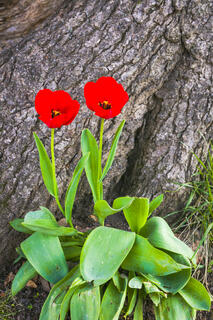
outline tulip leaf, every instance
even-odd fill
[[[123,209],[124,214],[127,221],[130,227],[131,231],[136,233],[138,234],[140,230],[145,224],[146,223],[149,211],[149,199],[145,198],[135,198],[134,200],[129,207]]]
[[[89,235],[82,249],[80,259],[80,268],[82,276],[85,280],[89,282],[94,281],[94,285],[99,285],[104,283],[108,281],[113,276],[120,266],[123,261],[126,257],[131,249],[134,243],[135,239],[135,233],[125,231],[107,227],[102,227],[102,226],[93,230]]]
[[[147,294],[148,294],[153,303],[157,306],[158,306],[161,300],[162,295],[165,299],[167,296],[167,294],[166,294],[162,291],[158,289],[158,287],[153,284],[149,282],[144,282],[143,285],[144,285],[144,289],[146,293]]]
[[[127,279],[125,278],[121,280],[123,280],[122,291],[119,291],[111,280],[106,290],[102,299],[100,314],[100,320],[118,320],[124,304],[126,296],[127,288]]]
[[[162,298],[160,303],[158,307],[154,307],[155,313],[155,319],[158,320],[187,320],[195,320],[196,315],[196,311],[187,304],[182,297],[178,294],[173,295],[169,294],[167,298]]]
[[[174,294],[176,293],[186,285],[189,280],[191,276],[191,265],[188,259],[185,257],[178,254],[173,253],[169,252],[171,253],[168,253],[176,262],[181,264],[187,266],[188,268],[175,273],[163,276],[157,276],[148,274],[144,274],[145,277],[150,281],[156,285],[162,290],[165,292],[169,293],[169,292]]]
[[[10,224],[13,228],[14,229],[17,231],[22,232],[28,234],[32,234],[32,231],[26,227],[25,228],[22,224],[24,221],[24,219],[14,219],[13,221],[9,222]]]
[[[113,209],[119,210],[121,211],[125,208],[129,207],[134,200],[136,198],[132,197],[124,196],[126,197],[122,197],[116,198],[113,202]]]
[[[73,206],[77,189],[80,179],[81,176],[86,163],[88,160],[89,156],[89,152],[88,152],[80,159],[75,169],[71,180],[66,193],[65,200],[65,214],[66,220],[72,227],[72,224],[71,219]]]
[[[75,235],[78,232],[72,228],[65,227],[59,226],[54,216],[53,215],[47,208],[41,207],[42,210],[35,211],[29,212],[26,215],[22,224],[25,228],[26,227],[31,230],[55,236]]]
[[[66,259],[68,261],[74,259],[76,260],[77,259],[79,260],[81,252],[81,250],[82,248],[78,246],[73,246],[71,247],[63,247],[63,251]]]
[[[78,288],[84,284],[85,284],[85,281],[82,280],[82,278],[76,278],[71,285],[63,299],[63,300],[61,304],[60,313],[60,320],[65,320],[65,319],[70,307],[70,302],[73,295],[77,289]]]
[[[137,301],[136,306],[134,312],[134,316],[133,320],[143,320],[143,298],[141,290],[139,290],[138,293]]]
[[[133,277],[129,282],[128,284],[130,288],[139,289],[141,289],[143,285],[144,279],[143,277],[137,276],[138,277]]]
[[[55,284],[52,288],[42,308],[39,320],[58,320],[61,309],[61,304],[62,304],[66,294],[67,290],[69,287],[74,281],[74,280],[80,276],[79,266],[75,266],[66,276]]]
[[[103,171],[102,175],[100,179],[102,181],[105,177],[111,167],[112,164],[114,159],[117,147],[118,142],[124,125],[125,124],[125,120],[123,120],[119,126],[117,130],[113,139],[109,154],[104,168]]]
[[[187,268],[186,266],[176,263],[169,255],[158,249],[157,249],[150,244],[148,240],[136,234],[135,242],[130,252],[127,257],[122,264],[122,268],[129,271],[139,272],[147,274],[151,274],[157,276],[161,276],[171,274],[181,270]]]
[[[88,284],[88,285],[82,288],[77,289],[73,295],[71,301],[70,305],[70,309],[71,319],[74,320],[98,320],[99,318],[100,306],[100,291],[99,287],[93,287],[92,285]]]
[[[192,308],[200,310],[204,310],[208,311],[210,310],[211,302],[210,296],[209,294],[203,285],[197,280],[193,278],[191,278],[187,283],[185,287],[180,290],[179,293],[182,297]]]
[[[44,233],[35,232],[28,238],[21,243],[21,248],[28,260],[37,272],[45,279],[50,282],[54,284],[63,278],[67,274],[68,270],[67,264],[65,258],[62,247],[61,246],[58,237],[42,234]]]
[[[118,290],[119,292],[122,291],[122,280],[123,280],[120,276],[119,272],[117,271],[116,271],[112,278],[113,282],[115,286]]]
[[[126,317],[132,313],[136,303],[137,297],[137,289],[133,289],[133,292],[129,301],[128,300],[127,310],[125,314],[125,318]]]
[[[13,264],[15,264],[20,260],[23,258],[26,259],[26,258],[23,252],[20,247],[17,247],[16,250],[17,254],[18,252],[18,257],[16,259]]]
[[[40,220],[45,222],[46,221],[50,221],[48,222],[53,224],[51,225],[57,225],[57,224],[56,220],[54,216],[47,208],[41,207],[41,210],[33,211],[28,212],[25,216],[24,221],[26,223],[30,223],[34,221]]]
[[[157,206],[160,206],[161,202],[162,203],[164,196],[165,195],[161,194],[155,198],[150,202],[149,211],[149,217],[155,209],[159,207]]]
[[[15,296],[26,284],[26,283],[37,275],[37,273],[36,271],[31,264],[27,261],[20,267],[20,268],[15,277],[12,283],[12,289],[11,287],[12,295]]]
[[[94,200],[94,204],[99,198],[99,188],[101,184],[97,181],[99,180],[98,173],[98,157],[99,151],[98,146],[96,140],[92,134],[88,129],[84,129],[82,132],[81,139],[81,147],[83,155],[84,157],[89,151],[90,155],[88,160],[85,164],[85,169],[87,178],[93,195]]]
[[[35,132],[33,134],[39,154],[40,164],[41,171],[44,183],[48,191],[51,195],[55,197],[54,184],[54,179],[53,175],[52,164],[49,157],[43,144]]]
[[[184,242],[174,236],[174,234],[167,223],[163,218],[159,217],[153,217],[148,220],[145,226],[141,229],[140,233],[143,237],[147,238],[152,245],[158,248],[163,249],[180,254],[181,254],[189,258],[192,258],[193,254],[193,252],[191,248],[187,246]]]
[[[103,224],[107,216],[120,212],[125,208],[129,206],[130,206],[134,199],[135,198],[127,197],[122,197],[114,200],[113,205],[113,207],[110,207],[106,200],[99,200],[95,203],[94,208],[94,214],[98,217],[101,224]]]

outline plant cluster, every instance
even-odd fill
[[[150,202],[148,198],[127,196],[115,198],[111,207],[104,198],[103,187],[103,181],[112,165],[115,155],[118,142],[124,125],[124,121],[119,125],[113,139],[105,166],[102,169],[102,146],[104,127],[104,119],[109,119],[118,115],[128,100],[128,96],[123,87],[110,77],[102,77],[95,83],[89,82],[85,85],[84,93],[87,106],[101,119],[99,146],[93,135],[88,129],[84,129],[81,136],[81,144],[82,156],[75,169],[66,193],[64,206],[60,202],[55,169],[54,144],[54,129],[71,123],[79,111],[79,103],[71,98],[66,92],[60,90],[53,92],[47,89],[40,90],[35,99],[35,107],[40,119],[51,129],[51,160],[39,138],[34,132],[35,141],[38,149],[43,180],[48,191],[55,199],[59,208],[67,220],[67,227],[60,226],[48,208],[42,207],[36,211],[28,212],[23,219],[16,219],[11,222],[12,227],[18,231],[29,234],[28,238],[22,242],[17,251],[20,257],[26,260],[16,275],[12,285],[12,295],[17,294],[25,285],[28,281],[38,274],[51,283],[52,288],[43,306],[40,316],[40,320],[64,320],[69,312],[72,320],[117,320],[122,314],[125,318],[132,314],[134,320],[143,319],[143,302],[148,296],[153,303],[156,320],[186,320],[195,319],[196,310],[210,310],[210,295],[201,283],[191,276],[192,267],[196,262],[195,254],[187,245],[176,237],[165,220],[159,217],[151,217],[152,212],[160,205],[163,199],[162,194]],[[84,169],[94,199],[94,208],[93,213],[101,225],[87,232],[79,232],[72,224],[72,210],[78,185]],[[105,219],[109,216],[122,211],[131,231],[126,231],[104,226]]]
[[[205,164],[194,152],[193,154],[197,160],[198,164],[197,166],[197,170],[193,176],[193,181],[181,184],[179,184],[181,188],[187,188],[190,192],[186,205],[183,210],[179,211],[178,214],[182,213],[182,218],[181,216],[182,222],[178,221],[178,226],[176,230],[180,229],[181,227],[189,225],[190,226],[196,225],[202,229],[202,233],[207,235],[211,243],[213,240],[213,235],[211,230],[213,227],[213,145],[211,142],[208,149],[208,155],[206,159]]]

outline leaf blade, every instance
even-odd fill
[[[99,152],[98,147],[96,140],[92,134],[88,129],[84,129],[82,132],[81,139],[81,147],[83,156],[85,156],[89,151],[90,155],[89,159],[87,162],[85,166],[86,175],[93,195],[94,201],[95,202],[99,199],[98,192],[99,188],[98,177],[98,156]]]
[[[104,283],[110,279],[115,273],[131,249],[134,243],[135,239],[135,233],[125,231],[107,227],[98,227],[91,232],[88,237],[82,249],[80,259],[80,268],[82,276],[85,280],[89,282],[94,281],[95,285],[99,285]]]
[[[68,273],[68,269],[64,254],[58,238],[53,236],[47,235],[37,232],[35,232],[29,237],[21,243],[21,248],[28,260],[37,272],[48,281],[54,284],[63,278]]]
[[[139,233],[141,229],[145,224],[146,223],[149,211],[149,199],[145,198],[136,198],[136,196],[134,200],[129,207],[123,209],[124,215],[129,225],[132,232]]]
[[[12,283],[12,289],[11,287],[12,293],[13,297],[14,296],[26,285],[28,281],[35,277],[37,274],[36,270],[33,267],[27,260],[20,268],[17,273]]]
[[[48,191],[51,195],[55,197],[54,184],[54,180],[53,173],[52,164],[49,157],[43,144],[35,132],[33,134],[39,154],[40,166],[43,179],[45,185]]]
[[[104,181],[103,180],[111,167],[112,163],[113,163],[117,147],[118,142],[124,125],[125,124],[125,120],[123,120],[119,126],[117,130],[113,139],[112,143],[107,160],[101,176],[100,181]]]
[[[182,297],[192,308],[200,310],[204,310],[209,311],[210,309],[211,304],[211,300],[210,296],[204,286],[197,280],[193,278],[191,278],[187,283],[185,287],[180,290],[179,293]]]
[[[65,200],[65,217],[68,223],[72,226],[71,218],[72,216],[72,211],[76,193],[80,179],[86,163],[88,160],[90,153],[88,152],[80,159],[75,169],[71,180],[66,193]]]

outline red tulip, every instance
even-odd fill
[[[86,83],[84,90],[84,94],[86,101],[87,106],[90,110],[94,111],[96,115],[102,118],[107,119],[112,118],[118,115],[121,111],[123,107],[127,102],[129,98],[127,92],[123,89],[122,85],[117,83],[115,79],[111,77],[102,77],[97,80],[97,83],[91,82]]]
[[[49,128],[59,128],[63,125],[69,125],[74,119],[79,111],[80,105],[77,100],[72,100],[71,96],[67,92],[60,90],[53,92],[48,89],[43,89],[38,92],[35,99],[35,109],[39,115],[39,119],[45,123]]]

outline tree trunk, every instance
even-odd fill
[[[87,127],[98,137],[100,120],[87,109],[83,95],[83,89],[86,81],[95,81],[102,76],[113,76],[127,91],[130,98],[121,115],[105,122],[104,141],[104,152],[109,149],[114,132],[122,119],[127,119],[120,142],[116,159],[105,181],[105,198],[110,201],[119,195],[131,195],[151,197],[175,188],[173,182],[186,182],[195,170],[196,161],[189,150],[193,150],[201,159],[207,151],[207,143],[213,134],[212,118],[213,110],[211,99],[212,64],[210,51],[211,41],[211,18],[212,0],[152,0],[136,1],[128,0],[112,1],[89,0],[61,1],[37,0],[33,2],[25,0],[16,0],[3,3],[0,13],[0,37],[1,41],[0,62],[0,122],[1,126],[0,145],[1,194],[0,265],[14,258],[15,247],[19,244],[21,235],[11,229],[9,221],[22,217],[29,211],[38,209],[40,205],[48,207],[55,213],[56,209],[54,201],[48,194],[42,181],[39,166],[38,155],[32,134],[35,130],[46,146],[50,146],[50,130],[37,118],[34,108],[34,99],[37,92],[44,87],[53,90],[65,90],[81,103],[80,112],[73,123],[56,131],[56,167],[62,200],[74,168],[80,156],[80,136],[82,129]],[[87,221],[88,215],[92,214],[92,198],[84,175],[78,190],[74,213],[76,225],[81,220]],[[160,214],[165,215],[183,205],[184,192],[166,193],[166,198]],[[122,223],[118,215],[111,221],[114,225]]]

